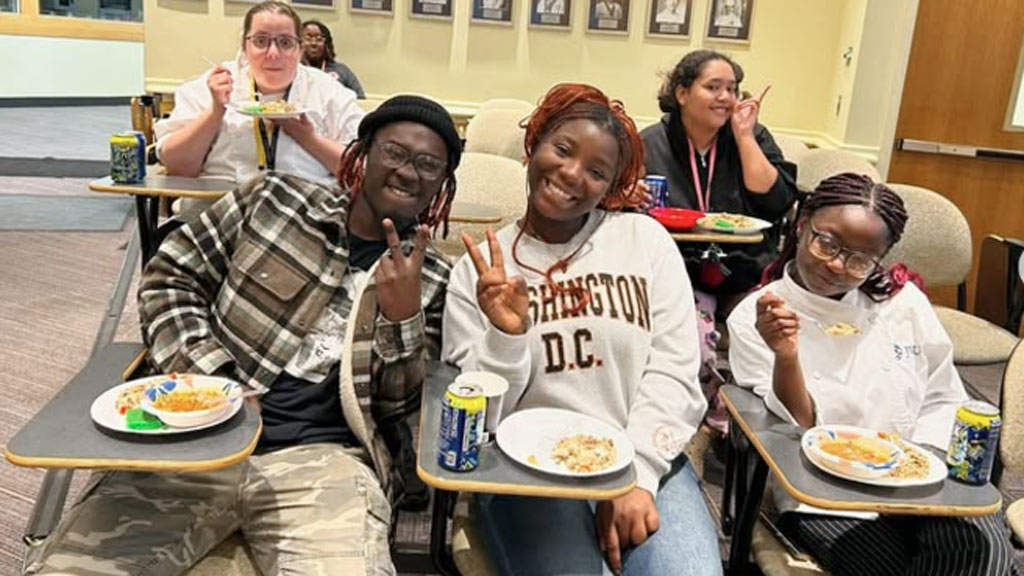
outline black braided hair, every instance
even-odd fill
[[[787,263],[795,258],[799,241],[797,226],[801,219],[808,218],[822,208],[833,206],[856,205],[862,206],[880,217],[888,229],[888,243],[886,252],[899,241],[904,231],[908,217],[903,201],[893,190],[884,184],[875,182],[867,176],[851,173],[844,173],[827,178],[820,182],[813,192],[801,201],[796,217],[790,227],[779,258],[764,271],[764,283],[781,278]],[[892,268],[875,270],[858,288],[876,302],[887,300],[897,293],[905,284],[906,279],[893,279]]]

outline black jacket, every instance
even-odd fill
[[[754,135],[765,156],[778,170],[779,176],[769,191],[763,194],[750,193],[744,186],[739,151],[729,123],[718,132],[716,161],[709,211],[745,214],[769,221],[777,225],[765,232],[765,240],[759,244],[739,245],[720,245],[727,254],[723,262],[730,273],[725,282],[716,287],[702,286],[698,278],[699,255],[707,246],[688,244],[680,246],[696,289],[715,294],[732,294],[744,292],[759,284],[762,270],[778,256],[779,224],[797,197],[794,166],[786,161],[767,129],[759,124],[755,126]],[[641,132],[645,148],[645,164],[648,175],[661,175],[668,179],[668,206],[699,209],[689,163],[689,144],[678,113],[665,114],[660,121]],[[708,168],[698,161],[698,171],[702,187],[706,186]]]

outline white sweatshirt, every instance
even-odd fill
[[[839,301],[813,294],[795,283],[787,271],[783,278],[748,296],[734,309],[728,320],[730,336],[730,365],[737,383],[749,388],[765,399],[766,406],[778,416],[795,425],[795,420],[772,390],[774,355],[755,328],[757,300],[766,290],[780,296],[800,318],[799,357],[807,390],[814,401],[816,424],[854,425],[884,431],[896,432],[914,442],[928,444],[943,450],[947,448],[957,408],[968,398],[953,363],[953,347],[927,298],[915,285],[908,283],[897,295],[878,304],[858,290],[850,291]],[[836,322],[845,322],[860,327],[860,335],[832,336],[822,330]],[[781,512],[792,508],[795,502],[781,498],[782,490],[775,490],[776,502]]]
[[[503,413],[534,407],[557,407],[584,413],[625,429],[637,448],[637,485],[656,496],[659,481],[696,430],[707,406],[697,380],[699,359],[693,291],[681,257],[672,239],[656,221],[644,215],[593,211],[581,231],[565,244],[549,245],[524,234],[516,251],[522,263],[544,271],[590,236],[564,273],[555,273],[556,282],[579,282],[591,292],[591,303],[578,315],[568,316],[561,297],[544,302],[549,291],[542,275],[520,268],[512,257],[512,246],[519,227],[515,223],[497,232],[508,276],[522,275],[528,284],[531,325],[525,335],[512,336],[494,327],[479,308],[476,297],[477,272],[467,254],[455,266],[449,284],[444,318],[442,357],[467,370],[486,370],[503,375],[511,385],[503,404]],[[485,259],[490,259],[486,241],[480,244]]]

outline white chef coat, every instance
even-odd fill
[[[816,424],[852,425],[898,433],[905,438],[945,450],[948,445],[956,410],[968,398],[953,362],[953,346],[926,296],[910,282],[895,297],[877,304],[859,290],[850,291],[840,301],[816,295],[799,286],[787,272],[783,278],[748,296],[737,306],[728,319],[730,335],[730,365],[737,383],[758,393],[773,413],[795,425],[795,420],[772,390],[773,354],[755,328],[757,299],[767,291],[779,295],[800,318],[799,357],[807,389],[814,403]],[[844,321],[860,328],[860,334],[847,336],[827,335],[822,328]],[[793,502],[780,502],[778,489],[775,500],[781,511],[792,508]]]
[[[329,75],[319,70],[299,64],[288,97],[289,102],[306,111],[318,134],[345,145],[356,137],[358,126],[365,113],[357,104],[356,95]],[[257,135],[253,128],[253,118],[243,114],[229,106],[223,118],[220,129],[203,164],[200,177],[220,177],[241,183],[258,174]],[[212,105],[213,99],[206,84],[211,70],[182,84],[175,92],[175,106],[169,118],[161,120],[155,124],[158,158],[161,151],[161,142],[169,135],[187,126]],[[333,182],[335,175],[282,130],[278,137],[275,169],[325,183]],[[233,79],[231,102],[252,101],[250,67],[243,57],[240,62],[232,60],[221,64],[230,71]]]

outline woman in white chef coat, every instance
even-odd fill
[[[824,180],[802,205],[778,261],[765,272],[772,282],[745,298],[727,319],[731,336],[730,363],[737,383],[754,390],[777,416],[806,428],[818,424],[853,425],[897,433],[908,440],[946,450],[957,409],[967,398],[952,359],[952,344],[923,292],[909,279],[917,277],[900,264],[886,269],[880,262],[902,234],[908,217],[902,201],[891,189],[862,175],[843,174]],[[832,574],[896,574],[993,575],[1016,574],[1005,520],[1001,514],[978,518],[898,517],[851,518],[831,515],[828,510],[796,511],[794,501],[777,496],[783,531],[803,546]]]
[[[355,94],[322,71],[301,65],[300,19],[291,7],[281,2],[270,0],[253,6],[245,15],[241,50],[236,60],[223,63],[182,85],[175,93],[175,107],[170,117],[156,124],[157,155],[170,174],[188,176],[215,176],[242,183],[263,170],[278,170],[326,183],[333,182],[345,145],[355,137],[358,125],[364,114],[356,102]],[[255,100],[269,101],[284,100],[305,113],[298,118],[270,121],[245,115],[232,107],[230,103]]]

